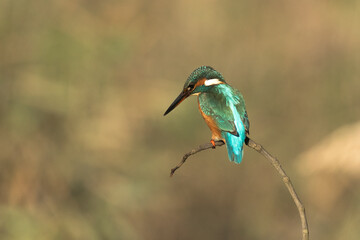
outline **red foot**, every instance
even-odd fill
[[[211,148],[215,149],[216,145],[215,146],[215,142],[212,138],[210,141],[210,143],[214,146]]]

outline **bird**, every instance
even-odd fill
[[[245,140],[249,134],[249,129],[250,125],[245,105],[245,101],[240,91],[234,88],[227,83],[221,73],[210,66],[200,66],[193,71],[187,79],[181,92],[177,98],[172,103],[165,112],[164,116],[169,113],[188,97],[192,95],[197,96],[199,109],[201,114],[212,133],[211,139],[210,141],[215,149],[215,141],[222,141],[226,144],[228,153],[229,160],[238,164],[242,161],[243,155],[243,147]]]

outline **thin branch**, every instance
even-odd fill
[[[171,169],[170,177],[172,177],[176,170],[180,168],[185,162],[189,156],[193,155],[201,151],[212,148],[212,149],[216,148],[210,143],[206,143],[206,144],[201,145],[197,147],[198,148],[192,150],[184,155],[182,159],[177,166]],[[220,140],[221,141],[215,141],[215,145],[217,146],[221,146],[225,144],[224,142]]]
[[[290,179],[285,172],[277,158],[274,157],[268,152],[259,144],[258,144],[249,138],[247,138],[246,144],[251,148],[252,148],[261,154],[270,161],[273,166],[278,172],[280,175],[290,194],[298,209],[301,221],[302,229],[302,239],[304,240],[308,240],[309,238],[309,233],[307,220],[306,216],[305,209],[298,196]]]
[[[247,137],[246,136],[245,142],[247,146],[255,150],[261,154],[267,159],[268,159],[275,169],[277,170],[289,192],[298,210],[300,216],[302,228],[302,240],[309,240],[309,232],[306,214],[305,209],[298,196],[290,179],[285,172],[282,167],[279,161],[268,152],[259,144]],[[176,170],[182,166],[185,162],[189,156],[193,155],[201,151],[211,148],[215,148],[211,143],[207,143],[199,146],[195,149],[192,150],[184,155],[182,161],[175,167],[171,171],[170,176],[173,176]],[[223,141],[215,141],[215,146],[221,146],[225,144]]]

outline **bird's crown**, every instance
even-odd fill
[[[222,75],[217,71],[213,68],[209,66],[203,66],[199,67],[192,72],[185,83],[184,88],[187,88],[188,86],[195,85],[199,80],[204,79],[217,79],[222,82],[226,82],[225,81]]]

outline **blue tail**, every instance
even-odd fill
[[[238,164],[242,161],[243,153],[243,147],[246,136],[245,129],[238,112],[235,110],[233,106],[232,105],[233,115],[234,113],[235,125],[238,133],[238,137],[228,132],[223,132],[222,134],[226,142],[228,153],[228,154],[230,161],[233,161]]]
[[[230,161],[233,161],[238,164],[242,161],[243,153],[243,146],[245,138],[245,133],[243,134],[239,133],[239,136],[235,136],[230,133],[227,132],[223,134],[226,142],[228,154]]]

